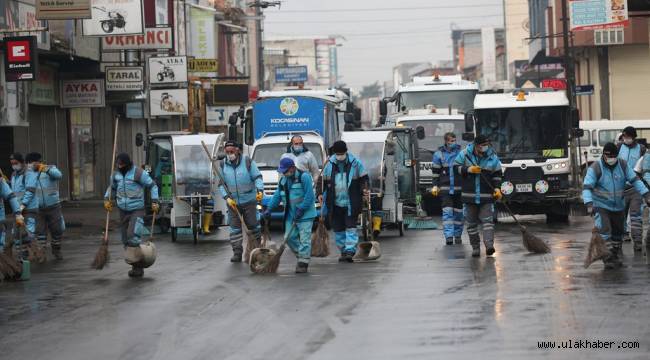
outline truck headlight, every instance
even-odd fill
[[[548,192],[549,186],[548,182],[544,180],[538,180],[535,185],[535,189],[538,193],[543,194],[547,193]]]
[[[514,185],[510,182],[506,181],[501,184],[501,191],[504,195],[508,195],[512,194],[514,190]]]

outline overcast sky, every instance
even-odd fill
[[[383,0],[285,0],[279,10],[270,8],[265,10],[265,36],[301,35],[340,35],[346,38],[338,41],[344,45],[339,50],[339,73],[342,77],[341,82],[358,89],[377,80],[384,81],[391,79],[392,67],[400,63],[407,62],[450,60],[452,55],[450,32],[452,26],[459,28],[479,28],[485,26],[503,27],[503,9],[502,0],[402,0],[397,1]]]

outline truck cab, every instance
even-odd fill
[[[570,136],[573,128],[577,128],[577,123],[570,108],[568,99],[563,91],[527,90],[508,92],[479,94],[475,97],[473,114],[468,114],[466,130],[488,137],[502,164],[504,174],[501,190],[512,210],[520,214],[546,214],[549,222],[567,222],[571,204],[579,200],[579,193],[573,181],[571,160],[575,149],[570,144]]]

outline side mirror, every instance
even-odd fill
[[[360,119],[355,119],[353,122],[354,127],[360,129],[362,126]]]
[[[474,141],[475,137],[474,133],[470,132],[467,132],[462,134],[462,140],[466,142],[470,142]]]
[[[576,138],[580,138],[584,136],[585,132],[583,129],[578,128],[574,128],[572,129],[573,137]]]
[[[238,113],[234,113],[230,115],[228,121],[229,125],[231,125],[233,126],[237,124],[238,118]]]
[[[418,140],[422,140],[426,137],[426,133],[424,127],[420,125],[416,127],[416,136]]]
[[[580,114],[580,113],[579,109],[575,108],[573,108],[570,110],[570,114],[571,126],[574,128],[579,128]]]
[[[362,112],[360,108],[354,108],[354,110],[353,112],[355,120],[361,121],[362,116]]]
[[[353,114],[351,113],[345,113],[344,116],[344,120],[345,124],[351,124],[353,123],[355,119]]]
[[[135,137],[135,143],[136,147],[141,147],[144,143],[144,138],[142,133],[137,133]]]
[[[381,100],[379,103],[379,107],[380,115],[382,116],[386,116],[388,111],[387,110],[387,103],[385,100]]]
[[[228,127],[228,140],[236,141],[237,139],[237,127],[233,125],[232,125]]]
[[[470,112],[465,114],[465,132],[468,133],[473,133],[474,129],[474,117],[472,112]]]

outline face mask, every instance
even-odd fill
[[[228,154],[227,156],[229,161],[232,162],[236,161],[237,157],[237,155],[235,154]]]
[[[615,157],[613,158],[606,158],[606,163],[611,166],[615,165],[617,163],[618,159]]]
[[[347,154],[343,154],[341,155],[337,154],[336,157],[337,161],[345,161],[347,156],[345,155]]]
[[[293,150],[296,152],[302,152],[304,148],[303,145],[293,145]]]
[[[445,145],[449,148],[452,148],[456,143],[457,142],[450,142]]]
[[[15,171],[20,171],[22,169],[22,165],[18,164],[19,165],[12,165],[12,169]]]
[[[284,174],[285,177],[290,178],[294,176],[295,172],[291,171],[293,172],[288,172]]]
[[[489,145],[483,145],[485,146],[480,146],[480,151],[483,153],[487,152],[489,149]]]
[[[31,162],[33,163],[29,163],[28,166],[28,168],[34,170],[36,169],[37,163]]]
[[[632,145],[634,141],[634,139],[632,138],[624,138],[623,141],[626,145]]]

